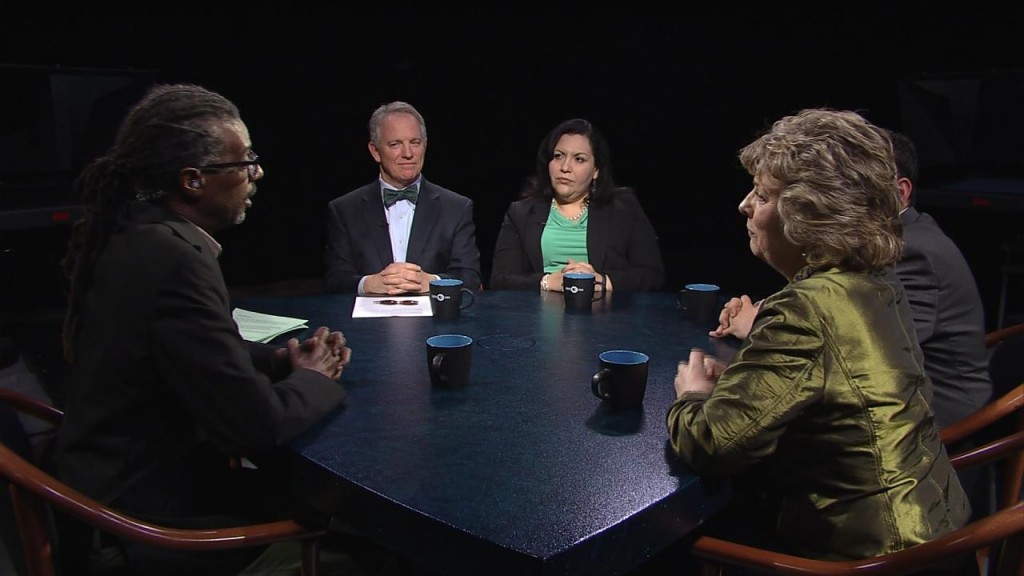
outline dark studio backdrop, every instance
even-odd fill
[[[921,136],[924,186],[971,174],[1023,179],[1024,71],[1024,4],[1009,3],[999,8],[970,2],[943,9],[933,3],[903,3],[885,8],[848,4],[777,7],[611,11],[579,6],[577,10],[390,11],[300,3],[165,5],[112,11],[89,5],[26,7],[7,2],[0,9],[0,65],[21,69],[119,75],[151,81],[197,83],[221,92],[239,105],[267,172],[245,223],[217,235],[225,247],[221,261],[229,286],[246,286],[322,277],[327,201],[376,178],[376,167],[366,149],[368,116],[379,103],[399,99],[415,104],[427,121],[429,142],[424,173],[429,180],[473,198],[485,278],[503,213],[532,169],[538,142],[556,122],[584,116],[601,128],[610,141],[616,181],[635,187],[660,239],[671,291],[690,281],[717,282],[728,292],[764,295],[782,284],[780,276],[750,255],[742,220],[735,207],[751,185],[735,153],[775,119],[806,107],[856,109],[877,124]],[[66,224],[2,232],[5,302],[16,308],[61,305],[56,266],[68,237]],[[1004,243],[1020,232],[1019,215],[1007,210],[961,209],[923,203],[969,255],[991,319],[995,311]],[[46,93],[30,94],[14,81],[2,79],[1,168],[15,172],[31,163],[21,139]],[[80,102],[74,90],[60,95],[92,124],[67,145],[78,162],[84,140],[92,150],[111,137],[121,111],[139,87],[130,85],[103,101],[103,114]],[[67,171],[33,192],[10,177],[0,190],[6,210],[70,197]]]

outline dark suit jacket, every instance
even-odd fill
[[[611,202],[603,204],[591,203],[588,212],[587,237],[588,261],[597,272],[611,277],[614,291],[648,291],[661,289],[664,279],[664,267],[656,235],[638,200],[632,192],[621,191],[615,194]],[[533,198],[527,198],[512,203],[506,213],[496,244],[490,286],[494,289],[539,289],[540,278],[544,275],[541,248],[541,236],[549,215],[551,202]]]
[[[983,305],[970,268],[955,243],[943,232],[932,218],[910,207],[901,216],[904,234],[903,258],[896,266],[896,271],[903,285],[912,310],[916,333],[924,354],[925,371],[933,382],[933,406],[939,427],[944,427],[970,414],[990,400],[992,388],[988,373],[988,356],[984,343],[985,329]]]
[[[422,177],[407,250],[406,261],[417,264],[425,271],[446,278],[461,279],[467,288],[477,290],[481,285],[479,248],[476,243],[472,200],[432,183]],[[332,200],[328,206],[326,265],[326,288],[328,292],[356,292],[361,277],[378,273],[394,261],[379,180]]]
[[[117,504],[123,500],[151,502],[153,509],[132,511],[166,518],[205,514],[204,504],[217,495],[200,493],[227,467],[228,455],[250,455],[280,446],[312,425],[341,403],[346,393],[340,384],[313,370],[300,369],[275,382],[255,368],[253,353],[268,367],[271,346],[249,346],[241,337],[231,315],[227,290],[214,251],[196,228],[163,207],[135,202],[121,228],[111,239],[95,266],[95,282],[82,311],[77,339],[77,356],[54,457],[60,478],[100,502]]]

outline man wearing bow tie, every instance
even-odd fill
[[[380,167],[379,179],[331,201],[328,207],[328,242],[326,252],[326,287],[329,292],[356,292],[360,294],[396,294],[429,292],[429,281],[439,278],[456,278],[464,281],[466,287],[475,289],[481,286],[479,250],[476,243],[472,200],[427,181],[421,174],[427,145],[425,122],[419,112],[408,103],[396,101],[381,106],[374,111],[369,122],[370,139],[368,146],[371,155]]]

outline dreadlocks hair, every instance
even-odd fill
[[[73,227],[67,253],[60,265],[67,283],[68,307],[63,330],[64,357],[70,362],[75,361],[75,344],[82,304],[93,284],[95,267],[110,238],[119,228],[118,222],[132,200],[156,201],[178,189],[178,173],[184,167],[205,165],[215,161],[222,149],[219,125],[226,121],[240,121],[238,108],[223,96],[196,85],[176,84],[154,85],[141,100],[131,108],[120,126],[113,145],[106,153],[86,166],[73,184],[85,207],[85,214]]]

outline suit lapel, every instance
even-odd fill
[[[604,268],[603,264],[606,254],[608,238],[612,232],[610,228],[610,215],[611,203],[594,205],[592,203],[588,209],[587,238],[587,245],[588,261],[594,268],[599,270]]]
[[[373,185],[369,186],[362,199],[361,208],[361,220],[366,223],[368,237],[377,254],[379,260],[377,269],[382,269],[394,261],[389,231],[381,194],[381,189],[379,181]]]
[[[550,205],[540,201],[530,203],[530,207],[525,222],[526,230],[525,234],[527,238],[536,238],[536,241],[527,242],[526,247],[527,255],[534,270],[543,271],[543,261],[541,249],[541,238],[549,216]]]

